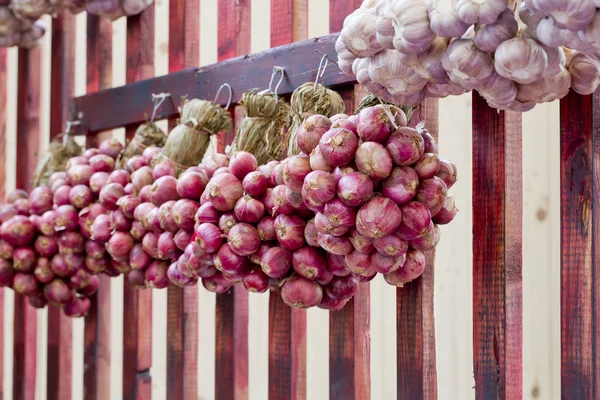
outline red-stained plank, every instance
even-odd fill
[[[40,115],[41,50],[39,46],[31,50],[20,49],[18,53],[17,142],[17,187],[27,190],[32,190],[31,184],[37,161],[37,155],[39,147]],[[18,400],[23,399],[27,400],[34,399],[36,379],[36,310],[30,306],[26,298],[20,295],[15,295],[14,328],[13,399]]]
[[[167,359],[167,395],[169,399],[196,399],[198,391],[197,383],[198,347],[198,286],[182,288],[172,286],[168,289]],[[170,0],[169,5],[169,26],[176,26],[180,29],[171,29],[169,35],[169,72],[175,72],[199,65],[199,22],[200,4],[199,0]],[[174,125],[174,121],[170,121],[170,128]]]
[[[152,363],[152,297],[150,289],[140,290],[134,288],[126,281],[124,285],[123,343],[123,399],[129,400],[140,399],[150,399],[152,390],[152,378],[150,374],[150,370]],[[154,76],[154,5],[151,5],[138,15],[127,18],[127,27],[126,82],[131,83]],[[132,139],[138,126],[128,126],[126,130],[126,138]],[[150,97],[147,101],[149,113],[153,102]]]
[[[342,30],[343,24],[344,19],[355,10],[361,6],[363,0],[329,0],[330,8],[330,32],[338,32]]]
[[[6,160],[6,136],[7,114],[7,58],[7,48],[1,48],[0,51],[0,160]],[[0,163],[0,201],[4,201],[5,193],[6,166],[4,161]],[[4,326],[4,308],[5,290],[9,289],[0,288],[0,326]],[[8,354],[4,346],[4,329],[0,329],[0,359],[4,359],[5,354]],[[3,382],[5,372],[3,367],[3,363],[0,363],[0,382]],[[4,398],[3,385],[0,385],[0,399]]]
[[[74,95],[75,53],[75,17],[69,12],[62,12],[52,22],[52,49],[50,93],[50,134],[51,138],[64,131],[68,101]],[[72,319],[65,317],[61,310],[54,307],[49,307],[48,315],[47,380],[47,397],[50,400],[54,399],[71,400],[72,358]]]
[[[484,99],[474,92],[473,97],[473,346],[475,390],[477,399],[522,399],[522,158],[521,113],[500,112],[488,107]]]
[[[110,398],[111,383],[110,378],[110,362],[111,358],[110,345],[110,332],[111,328],[110,313],[110,277],[101,274],[98,292],[91,299],[91,305],[89,313],[85,318],[84,345],[84,399],[89,400],[102,400]],[[87,76],[86,89],[89,94],[112,86],[112,24],[105,19],[87,14],[87,48],[86,52]],[[103,138],[110,137],[111,133],[107,132],[93,135],[88,137],[86,143],[88,147],[93,147],[98,145]]]
[[[414,399],[437,399],[437,381],[434,312],[434,271],[435,251],[426,252],[426,267],[422,277],[397,290],[397,399],[409,398]],[[427,99],[413,114],[411,121],[411,126],[415,126],[419,121],[424,121],[427,128],[437,141],[438,137],[438,120],[439,102],[435,99]]]
[[[600,261],[599,251],[600,247],[600,114],[598,106],[600,98],[598,92],[588,96],[581,96],[571,92],[561,102],[561,384],[562,398],[585,399],[597,399],[600,395],[600,367],[598,358],[599,338],[598,316],[600,311],[598,296],[600,288],[597,272]]]
[[[216,389],[215,398],[219,400],[244,400],[248,398],[248,293],[243,287],[237,286],[226,293],[217,295],[216,304],[216,324],[215,385]],[[222,61],[237,56],[249,53],[250,49],[250,0],[218,0],[218,7],[219,21],[234,21],[238,23],[224,23],[219,25],[218,38],[218,60]],[[232,142],[234,134],[226,134],[220,140],[220,148]],[[237,107],[233,110],[235,124],[243,117],[242,110]]]
[[[287,399],[302,400],[306,398],[306,310],[292,309],[283,302],[279,293],[271,292],[269,302],[269,399],[285,400]],[[279,46],[308,38],[308,0],[285,0],[281,1],[271,0],[271,47]]]

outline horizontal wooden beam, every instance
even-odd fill
[[[79,120],[80,124],[75,126],[77,134],[87,134],[144,122],[151,116],[153,107],[152,94],[170,93],[171,97],[160,106],[155,119],[171,118],[177,116],[182,97],[213,100],[220,86],[227,82],[233,89],[233,103],[238,102],[245,91],[255,88],[264,89],[268,87],[274,65],[285,68],[285,77],[279,87],[278,93],[283,95],[292,93],[301,84],[315,79],[321,57],[325,54],[332,60],[336,60],[335,41],[340,34],[336,33],[270,49],[259,53],[238,57],[200,68],[192,68],[163,76],[145,80],[75,98],[70,103],[70,115],[72,120]],[[320,81],[325,86],[332,87],[347,84],[354,84],[355,80],[341,72],[335,63],[330,62]],[[227,93],[221,93],[218,100],[221,105],[226,105],[228,98]],[[277,79],[272,86],[276,87]]]

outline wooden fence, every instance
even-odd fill
[[[472,110],[473,244],[473,368],[476,399],[517,399],[523,397],[523,360],[522,213],[523,207],[521,114],[491,110],[480,97],[473,93]],[[600,246],[600,136],[597,96],[568,95],[560,104],[561,242],[561,397],[593,400],[600,396],[600,379],[597,359],[598,331],[598,250]],[[398,399],[434,399],[445,395],[437,384],[434,309],[434,253],[430,253],[425,276],[397,291],[396,341]],[[329,315],[329,385],[330,399],[367,399],[371,397],[369,314],[371,294],[369,284],[362,284],[356,296],[343,310]],[[139,119],[122,119],[142,102],[133,103],[126,113],[112,116],[99,106],[96,114],[75,115],[82,109],[91,110],[95,95],[70,102],[75,87],[75,17],[66,13],[57,16],[52,23],[52,56],[50,82],[50,137],[59,134],[68,118],[81,118],[89,132],[86,143],[94,145],[109,134],[99,131],[123,125],[129,138]],[[249,304],[248,292],[239,288],[216,296],[215,321],[215,400],[248,399],[249,385]],[[268,339],[268,356],[269,399],[307,399],[307,312],[286,307],[277,295],[269,298]],[[167,399],[197,399],[199,391],[197,376],[205,357],[198,343],[198,288],[167,288]],[[137,291],[125,284],[123,298],[122,399],[150,399],[152,390],[152,291]],[[41,48],[19,51],[16,114],[16,186],[29,190],[40,141]],[[105,277],[84,324],[84,348],[83,395],[85,399],[110,399],[111,282]],[[36,312],[22,296],[14,297],[13,348],[0,347],[2,358],[12,358],[12,393],[0,393],[14,399],[35,399],[37,353]],[[203,12],[201,0],[169,0],[168,73],[174,73],[197,66],[203,40],[198,15]],[[72,368],[72,323],[51,307],[48,312],[46,399],[72,399]],[[155,6],[127,20],[126,84],[154,77]],[[250,53],[251,0],[218,0],[218,61]],[[87,15],[87,94],[112,87],[111,22]],[[271,0],[271,48],[308,38],[308,0]],[[7,50],[0,49],[0,159],[7,159],[4,136],[6,131]],[[357,8],[361,1],[329,0],[330,32],[340,31],[344,17]],[[434,135],[438,133],[439,102],[427,100],[419,112]],[[350,109],[360,99],[361,90],[330,71]],[[307,73],[302,82],[314,79],[319,57],[315,56]],[[0,171],[0,198],[5,188],[4,171]],[[237,107],[231,107],[236,120],[242,115]],[[222,64],[213,68],[217,79]],[[165,105],[162,116],[172,116]],[[6,333],[0,329],[0,345]],[[0,367],[1,381],[7,373]],[[271,73],[263,68],[256,75]],[[7,294],[0,290],[0,302]]]

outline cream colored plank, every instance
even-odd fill
[[[329,312],[318,308],[312,308],[307,310],[307,333],[306,348],[307,346],[306,377],[307,385],[306,398],[312,400],[327,400],[329,396]]]
[[[313,37],[325,35],[329,34],[329,0],[308,0],[308,19],[309,23],[308,28],[308,36]]]
[[[382,276],[378,275],[370,284],[370,315],[371,321],[370,325],[371,345],[371,399],[392,399],[397,397],[397,378],[396,345],[397,341],[396,328],[396,288],[389,285],[385,282]]]

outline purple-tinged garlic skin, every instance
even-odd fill
[[[508,6],[508,0],[487,0],[483,1],[479,0],[458,0],[456,6],[457,13],[460,19],[469,24],[490,24],[496,21],[499,16]]]
[[[575,53],[572,57],[568,66],[568,70],[571,76],[571,85],[574,91],[582,95],[587,95],[593,93],[600,83],[600,62],[597,57],[580,53]]]
[[[352,70],[353,63],[357,58],[347,49],[342,40],[339,36],[335,43],[335,47],[338,57],[338,65],[340,69],[344,73],[349,76],[353,76],[355,75]]]
[[[463,87],[468,90],[471,90],[478,86],[483,85],[491,76],[494,70],[490,54],[482,51],[476,47],[472,39],[459,39],[452,42],[443,56],[442,61],[442,65],[450,77],[451,81]]]
[[[369,74],[373,82],[385,87],[391,96],[410,96],[418,93],[427,85],[427,80],[411,68],[403,63],[400,55],[397,51],[386,49],[372,57],[368,67]]]
[[[356,77],[358,82],[377,97],[381,97],[389,93],[385,87],[378,83],[374,83],[369,72],[369,66],[372,60],[369,56],[369,58],[357,58],[352,65],[352,69],[353,73]]]
[[[550,102],[562,98],[567,95],[571,85],[571,75],[563,68],[559,73],[553,76],[543,78],[529,84],[524,84],[518,85],[517,100],[524,103],[541,103]]]
[[[540,14],[549,16],[554,21],[554,25],[558,28],[576,31],[583,29],[592,21],[595,11],[595,6],[591,0],[531,0],[532,7]]]
[[[426,0],[425,3],[428,13],[431,30],[438,36],[444,38],[460,37],[466,32],[470,25],[459,18],[456,9],[457,0]]]
[[[444,69],[441,62],[443,55],[448,47],[447,40],[438,36],[432,43],[429,49],[419,54],[406,54],[400,53],[400,62],[409,67],[430,83],[439,84],[448,83],[450,80],[447,73]]]
[[[450,82],[445,84],[435,84],[430,82],[426,85],[425,90],[426,97],[437,98],[443,98],[452,95],[459,95],[463,94],[468,91],[462,87],[454,82]]]
[[[500,75],[521,84],[528,84],[542,78],[547,68],[548,64],[547,56],[542,46],[533,39],[525,37],[517,37],[504,42],[496,49],[494,64],[496,72]]]
[[[377,22],[377,39],[382,46],[389,49],[394,48],[402,53],[409,54],[414,54],[419,53],[427,49],[436,36],[430,27],[427,9],[423,1],[419,0],[403,0],[401,1],[388,2],[380,13]]]
[[[597,10],[594,15],[593,20],[581,31],[579,33],[580,38],[585,42],[589,43],[592,46],[597,50],[600,50],[600,10]]]
[[[479,93],[489,104],[491,103],[500,109],[507,109],[515,99],[517,94],[517,85],[512,81],[501,76],[494,72],[489,80],[482,85],[476,88]]]
[[[509,7],[501,13],[496,21],[490,24],[477,27],[475,35],[473,39],[476,46],[483,51],[490,52],[495,51],[500,44],[504,41],[514,37],[518,31],[518,24],[514,16],[514,13]]]
[[[41,17],[45,14],[51,14],[53,10],[52,6],[48,0],[11,0],[10,3],[10,7],[15,14],[19,16],[23,19],[35,20]]]
[[[360,58],[369,57],[374,55],[384,48],[377,40],[376,33],[376,27],[377,17],[371,9],[359,8],[347,17],[344,22],[344,26],[340,34],[340,38],[344,44],[347,50],[355,56]]]
[[[566,68],[566,56],[564,51],[562,47],[551,47],[543,46],[544,50],[546,53],[548,60],[548,65],[546,70],[544,73],[544,77],[550,77],[560,73],[564,69]]]

